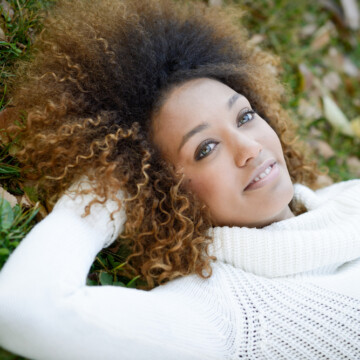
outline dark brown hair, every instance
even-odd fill
[[[127,198],[123,203],[127,216],[126,229],[121,239],[128,239],[131,252],[128,263],[135,272],[143,276],[151,287],[176,277],[194,273],[204,277],[211,274],[211,258],[206,252],[211,239],[205,234],[211,223],[207,208],[181,185],[181,179],[162,158],[149,139],[152,114],[160,107],[169,89],[191,79],[205,77],[219,80],[245,96],[260,115],[269,122],[280,138],[292,181],[312,185],[316,177],[315,167],[306,163],[296,141],[295,130],[282,106],[283,88],[269,67],[275,61],[273,57],[248,45],[246,32],[240,25],[240,9],[222,10],[209,8],[202,3],[178,2],[167,0],[103,0],[77,1],[59,1],[46,20],[44,29],[35,43],[32,62],[19,63],[16,80],[11,86],[12,102],[12,122],[18,124],[22,116],[25,127],[17,126],[21,151],[17,154],[24,165],[24,176],[36,180],[45,197],[52,203],[75,181],[84,174],[96,180],[95,191],[99,199],[114,198],[117,191],[122,188]],[[14,135],[14,125],[8,132]]]

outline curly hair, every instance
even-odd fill
[[[207,253],[211,238],[206,234],[211,222],[208,209],[182,185],[182,178],[175,173],[173,166],[164,161],[149,137],[152,116],[162,105],[170,89],[192,79],[205,77],[218,80],[247,97],[259,115],[266,119],[279,136],[292,181],[314,186],[317,172],[314,164],[306,162],[289,117],[281,105],[284,95],[283,87],[270,69],[277,59],[248,45],[246,29],[239,27],[241,12],[237,7],[225,10],[210,8],[199,2],[160,0],[120,0],[66,1],[60,0],[45,21],[44,29],[34,44],[32,61],[18,64],[16,81],[11,84],[12,105],[11,122],[18,125],[10,127],[9,134],[18,136],[21,149],[18,154],[26,177],[37,181],[40,190],[51,206],[71,184],[85,174],[97,181],[94,190],[100,203],[111,197],[126,209],[127,221],[121,239],[127,241],[132,251],[127,260],[130,268],[146,280],[150,288],[179,276],[195,273],[203,277],[211,276],[211,261],[216,259]],[[121,204],[116,194],[121,188],[126,196]]]

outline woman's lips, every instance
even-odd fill
[[[280,171],[277,163],[275,161],[274,163],[270,165],[265,168],[264,171],[260,171],[257,176],[254,177],[254,179],[259,178],[258,182],[253,180],[244,190],[244,191],[253,190],[260,188],[270,183],[278,177]],[[266,169],[270,166],[270,170],[271,171],[266,174]],[[262,177],[264,173],[265,175],[262,179],[260,175],[262,175]]]

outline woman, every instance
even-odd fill
[[[197,5],[178,4],[167,1],[104,1],[60,3],[47,22],[32,63],[21,66],[22,82],[13,87],[14,120],[25,110],[26,128],[8,130],[21,136],[22,150],[19,154],[29,177],[36,179],[45,197],[56,204],[50,214],[30,232],[11,257],[0,274],[0,345],[14,352],[36,359],[358,359],[360,352],[360,289],[356,280],[360,272],[359,206],[360,184],[356,179],[313,192],[317,172],[296,146],[288,117],[280,105],[282,88],[269,70],[270,57],[248,46],[243,31],[232,25],[232,16]],[[85,281],[90,265],[98,252],[119,237],[131,246],[130,267],[147,281],[150,291],[110,287],[86,287]]]

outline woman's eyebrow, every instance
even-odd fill
[[[237,93],[235,93],[228,101],[228,107],[229,111],[231,109],[233,105],[241,95]]]
[[[207,123],[202,123],[191,130],[184,135],[180,144],[178,148],[178,152],[180,151],[183,146],[192,136],[201,131],[209,127],[210,125]]]
[[[178,153],[184,145],[192,136],[201,131],[209,127],[209,125],[208,123],[204,123],[197,126],[184,135],[180,144],[178,148]],[[230,98],[227,103],[229,111],[231,109],[233,105],[241,95],[237,93],[234,93]]]

